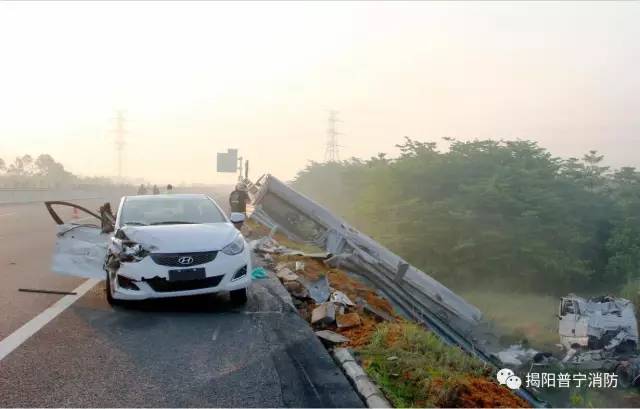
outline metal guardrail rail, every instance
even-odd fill
[[[251,217],[271,228],[276,227],[291,238],[315,244],[325,249],[334,256],[328,260],[330,264],[343,267],[365,277],[391,300],[407,317],[428,327],[446,343],[457,346],[496,367],[501,365],[497,358],[478,347],[473,337],[473,331],[481,323],[482,314],[477,308],[431,277],[375,241],[354,228],[322,206],[269,174],[252,187],[254,210]],[[547,403],[538,399],[527,389],[522,388],[514,392],[535,407],[547,407]]]

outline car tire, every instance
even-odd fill
[[[241,289],[235,290],[230,291],[230,294],[231,302],[236,305],[244,305],[247,301],[248,297],[247,296],[247,291],[246,287]]]
[[[107,272],[106,277],[106,297],[107,301],[110,305],[115,306],[122,305],[122,301],[114,298],[113,297],[111,293],[111,283],[109,278],[109,274]]]

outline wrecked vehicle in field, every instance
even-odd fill
[[[637,350],[638,336],[637,323],[633,305],[629,300],[605,296],[589,299],[585,299],[572,294],[561,299],[559,315],[559,332],[561,343],[568,350],[579,348],[585,348],[591,350],[597,350],[602,349],[619,353],[630,352]]]
[[[594,371],[616,373],[621,386],[640,386],[640,356],[638,352],[638,334],[637,323],[633,304],[628,299],[603,296],[587,299],[571,294],[560,299],[558,314],[560,345],[565,352],[563,357],[554,357],[552,353],[514,347],[500,353],[508,358],[515,357],[518,352],[520,358],[527,357],[526,361],[515,359],[511,362],[503,359],[504,363],[520,366],[525,362],[533,368],[553,368],[561,370],[572,370],[584,372]]]
[[[633,304],[628,299],[604,296],[587,299],[571,294],[561,299],[559,309],[559,332],[561,344],[568,351],[561,362],[563,367],[581,370],[589,370],[596,369],[604,371],[617,373],[624,386],[640,386],[640,357],[638,353],[638,328]]]
[[[247,289],[251,282],[251,262],[250,251],[242,235],[214,200],[205,195],[190,194],[186,195],[157,195],[125,196],[121,200],[115,217],[107,203],[101,207],[99,215],[78,205],[65,202],[45,202],[48,211],[59,226],[52,268],[55,273],[92,278],[106,279],[107,299],[112,304],[124,300],[137,300],[229,292],[233,302],[244,303],[247,298]],[[71,207],[76,220],[64,221],[54,206]],[[245,215],[233,214],[232,219],[237,224]],[[78,210],[89,215],[83,219],[77,219]],[[94,219],[96,224],[79,222],[86,219]]]

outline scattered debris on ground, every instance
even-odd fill
[[[395,321],[397,317],[391,304],[374,289],[344,270],[329,267],[323,262],[330,256],[306,244],[304,250],[295,247],[301,246],[249,219],[243,228],[245,235],[258,240],[254,250],[263,258],[292,296],[294,304],[302,316],[318,330],[330,330],[349,339],[341,346],[354,347],[365,345],[379,323],[385,321]]]
[[[253,249],[277,276],[291,295],[294,304],[301,316],[310,323],[319,339],[329,348],[338,347],[352,347],[363,359],[366,370],[396,407],[440,406],[445,407],[528,407],[527,403],[513,394],[510,390],[492,380],[492,368],[458,348],[444,345],[436,336],[418,325],[406,322],[396,314],[392,305],[386,298],[360,278],[341,269],[330,267],[323,262],[331,256],[305,244],[304,252],[298,244],[250,220],[245,227],[253,238],[260,238]]]
[[[344,343],[349,341],[349,339],[339,334],[332,331],[326,330],[322,330],[320,331],[316,331],[315,333],[320,339],[331,342],[331,343],[336,344]]]
[[[335,304],[329,302],[327,303],[323,303],[314,308],[311,315],[311,324],[319,326],[327,326],[333,324],[336,320],[336,308]]]
[[[20,292],[41,293],[47,294],[66,295],[76,295],[76,292],[63,291],[57,290],[32,289],[20,288],[17,290]]]
[[[520,344],[516,344],[510,346],[510,347],[499,352],[496,355],[500,361],[507,365],[515,366],[516,367],[531,361],[539,352],[531,348],[527,348]]]

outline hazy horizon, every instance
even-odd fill
[[[89,3],[0,3],[0,157],[10,163],[15,155],[49,153],[71,171],[82,175],[111,176],[117,174],[112,130],[116,110],[126,110],[127,134],[125,177],[143,177],[153,183],[230,183],[234,176],[215,173],[215,153],[234,146],[250,162],[253,177],[266,171],[288,180],[310,160],[323,161],[329,109],[340,110],[340,157],[368,157],[381,152],[395,153],[393,146],[404,138],[440,141],[442,137],[533,139],[559,157],[580,156],[591,148],[601,152],[610,166],[640,166],[640,118],[637,114],[640,104],[640,4],[627,2],[499,3],[248,3],[93,2]]]

